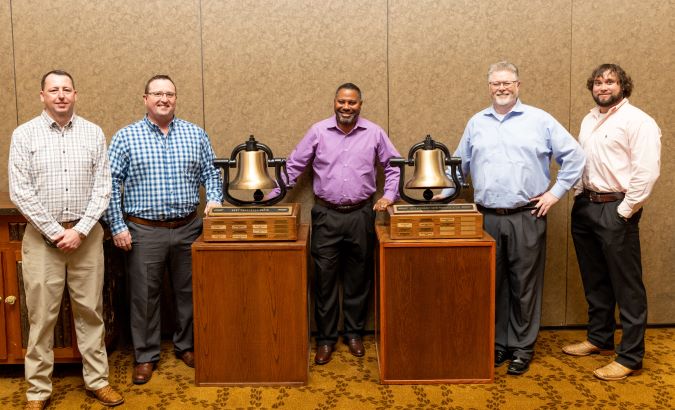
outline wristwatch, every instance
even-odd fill
[[[78,232],[78,233],[80,240],[82,240],[86,239],[87,236],[84,234],[80,232]]]

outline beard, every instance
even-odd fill
[[[358,114],[351,114],[351,116],[347,118],[343,118],[339,113],[336,116],[339,124],[348,126],[356,123],[356,122],[358,118]]]
[[[623,98],[623,92],[618,93],[620,94],[611,94],[608,99],[604,100],[599,100],[599,96],[593,95],[593,98],[597,105],[601,107],[610,107],[616,104],[622,100]]]

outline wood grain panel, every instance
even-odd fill
[[[276,156],[287,157],[313,123],[333,115],[333,101],[335,90],[343,82],[353,82],[362,89],[364,101],[362,115],[387,129],[386,36],[386,0],[362,0],[346,2],[303,0],[265,0],[253,2],[202,0],[206,126],[221,155],[229,155],[233,148],[247,139],[249,134],[254,134],[258,140],[270,146]],[[313,197],[307,177],[287,197],[287,202],[302,202],[303,221],[308,222]]]
[[[675,83],[675,72],[671,69],[675,63],[675,45],[672,40],[674,28],[675,3],[652,0],[637,2],[626,0],[614,0],[600,4],[573,0],[573,49],[571,61],[572,123],[573,133],[577,134],[582,119],[594,105],[590,92],[585,88],[586,80],[595,67],[603,63],[619,63],[633,79],[634,89],[629,101],[655,118],[662,132],[661,176],[645,208],[640,224],[641,232],[643,275],[647,290],[649,307],[648,318],[649,323],[675,323],[675,305],[672,301],[675,294],[675,248],[673,232],[675,228],[675,217],[672,212],[673,193],[675,189],[675,179],[671,177],[675,172],[675,143],[672,136],[675,131],[675,120],[672,97],[663,93],[665,84]],[[587,320],[587,308],[575,253],[570,239],[568,266],[566,324],[585,324]]]
[[[121,0],[113,2],[103,2],[84,0],[71,0],[60,2],[46,2],[39,0],[12,1],[19,122],[23,123],[37,115],[43,109],[39,99],[40,79],[43,74],[55,68],[65,69],[73,75],[78,92],[77,113],[100,125],[109,139],[117,130],[141,118],[145,113],[142,99],[145,83],[151,76],[161,73],[170,75],[176,83],[179,96],[177,114],[185,119],[201,124],[203,120],[199,16],[199,0]]]
[[[201,385],[254,384],[302,384],[307,381],[309,345],[307,297],[307,247],[308,225],[302,225],[297,242],[206,243],[199,240],[193,245],[195,324],[196,384]]]
[[[544,109],[565,126],[569,125],[569,77],[571,3],[567,0],[546,1],[542,0],[495,1],[491,2],[422,1],[390,0],[389,16],[390,134],[401,152],[405,152],[428,133],[454,151],[470,116],[490,105],[486,75],[489,64],[506,58],[519,67],[522,84],[520,97],[523,102]],[[567,201],[563,200],[549,213],[547,235],[547,260],[544,290],[543,321],[544,325],[562,325],[565,317],[565,294],[559,290],[565,287],[568,239],[567,235],[569,210]],[[554,180],[556,166],[551,169]],[[469,192],[465,199],[473,201]]]
[[[10,2],[0,2],[0,95],[4,104],[0,104],[0,141],[3,141],[0,145],[0,191],[8,191],[7,170],[7,159],[9,155],[9,147],[12,132],[17,125],[16,98],[14,79],[12,30],[11,17]]]
[[[378,299],[378,318],[379,332],[378,347],[381,383],[488,382],[493,378],[494,322],[494,241],[488,236],[475,240],[453,239],[394,241],[389,238],[387,226],[377,226],[379,244]]]

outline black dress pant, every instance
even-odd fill
[[[158,362],[160,358],[161,324],[160,301],[164,273],[167,268],[174,293],[176,312],[176,326],[173,338],[175,352],[179,354],[194,349],[193,316],[192,267],[191,246],[202,231],[202,218],[196,218],[185,226],[173,229],[148,226],[127,222],[132,238],[132,249],[127,255],[127,269],[130,294],[130,315],[131,335],[136,362],[140,363],[151,362]]]
[[[496,240],[496,279],[495,288],[496,294],[495,317],[495,349],[512,353],[513,357],[531,361],[540,326],[546,249],[546,217],[538,218],[528,210],[508,215],[498,215],[492,212],[484,212],[484,229]]]
[[[601,203],[592,203],[587,197],[577,196],[572,211],[571,231],[576,251],[586,298],[588,305],[588,340],[593,344],[603,349],[614,349],[615,316],[615,308],[618,304],[623,333],[622,339],[617,351],[617,362],[633,370],[641,369],[645,351],[644,339],[647,317],[647,299],[642,277],[641,256],[639,234],[639,222],[642,210],[634,214],[627,222],[618,217],[617,208],[621,201]]]
[[[375,213],[372,209],[372,204],[368,203],[361,208],[348,213],[342,213],[317,204],[312,209],[311,253],[314,261],[314,279],[315,317],[318,333],[316,339],[317,345],[334,345],[338,338],[339,300],[338,284],[341,278],[343,289],[343,301],[342,308],[344,319],[344,334],[345,338],[362,337],[368,306],[368,298],[373,276],[373,254]]]

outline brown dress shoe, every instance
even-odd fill
[[[177,357],[181,360],[189,367],[194,368],[195,366],[194,353],[191,351],[186,351],[182,353],[177,355]]]
[[[314,360],[316,364],[321,365],[327,364],[331,360],[331,356],[334,349],[332,345],[321,345],[317,347],[317,351]]]
[[[641,370],[634,370],[626,367],[615,361],[612,362],[604,366],[599,368],[594,371],[594,375],[598,378],[602,380],[609,381],[615,381],[624,379],[633,373],[633,375],[638,374]]]
[[[133,380],[133,383],[138,385],[147,383],[151,379],[155,365],[155,364],[151,362],[145,363],[138,363],[134,368],[132,380]]]
[[[365,354],[365,349],[361,338],[351,338],[346,341],[351,354],[357,357],[363,357]]]
[[[45,409],[48,404],[49,400],[49,397],[48,399],[42,400],[31,400],[27,401],[24,410],[41,410]]]
[[[122,404],[124,400],[123,396],[115,390],[109,385],[104,387],[97,390],[89,391],[100,403],[104,405],[109,407],[113,407]]]
[[[562,348],[563,352],[569,355],[576,356],[587,356],[593,354],[609,355],[613,354],[613,350],[606,349],[602,349],[594,345],[586,339],[585,341],[578,343],[567,345]]]

